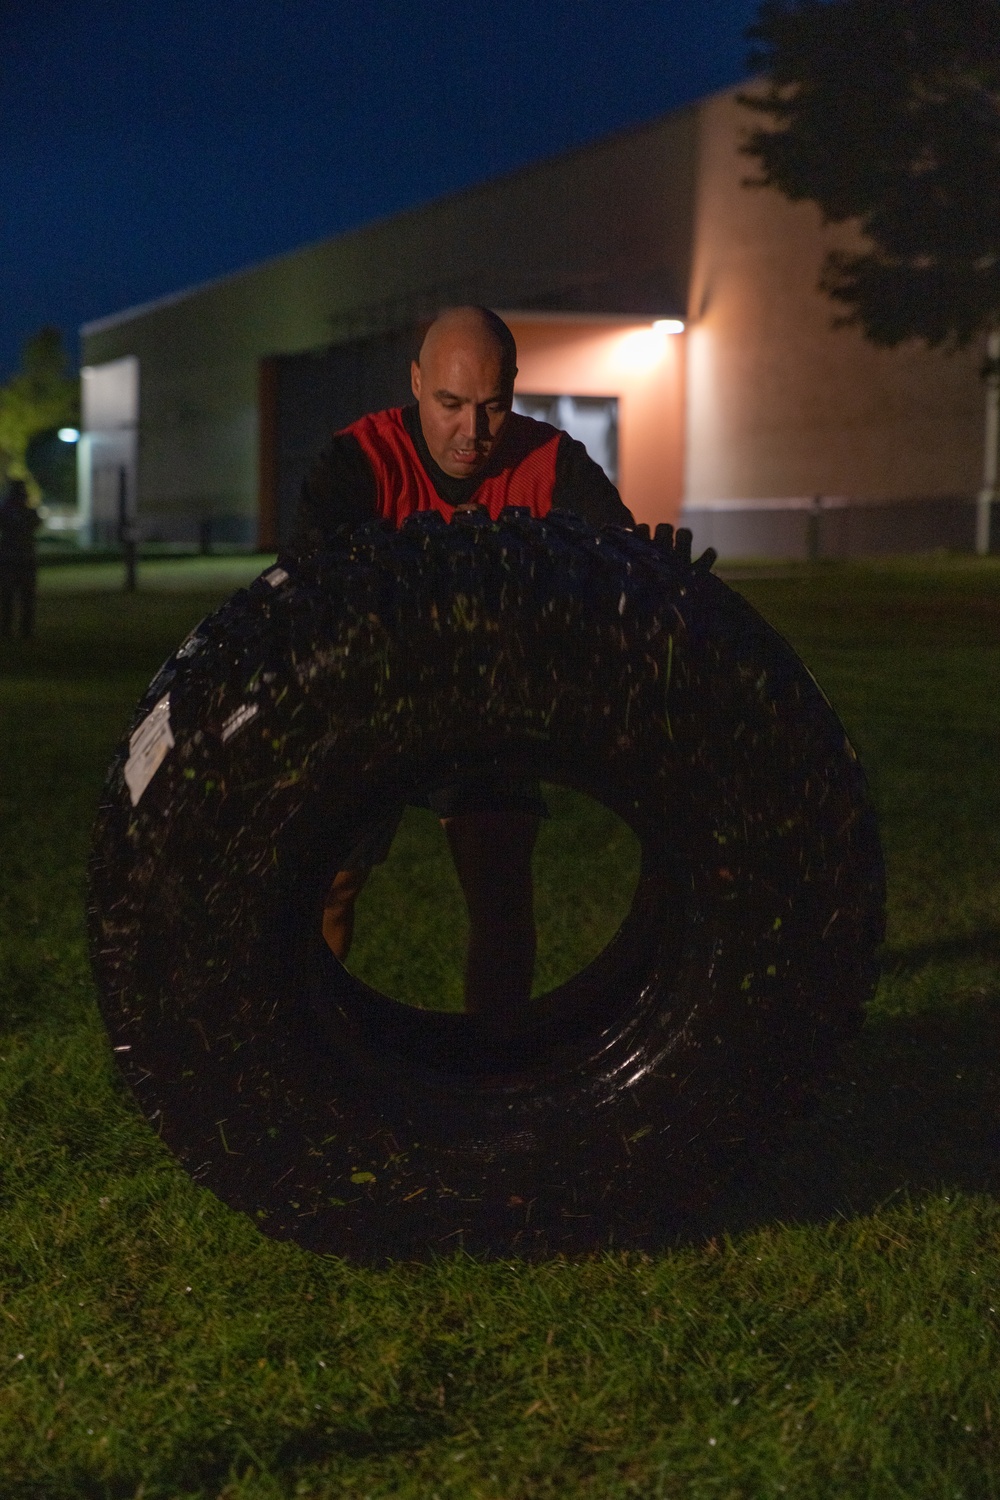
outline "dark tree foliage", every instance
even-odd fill
[[[917,337],[931,346],[964,346],[979,332],[1000,325],[1000,0],[764,0],[748,36],[755,46],[749,64],[762,78],[761,90],[741,97],[744,104],[771,117],[772,127],[752,130],[743,149],[760,163],[759,184],[774,186],[792,200],[816,200],[827,223],[858,219],[869,244],[858,253],[831,252],[823,267],[820,287],[846,310],[836,322],[860,325],[869,340],[887,347]]]

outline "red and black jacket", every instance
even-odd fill
[[[483,471],[464,479],[446,475],[430,456],[421,431],[416,405],[370,414],[335,435],[313,466],[304,483],[299,512],[299,534],[312,545],[322,545],[326,535],[340,525],[382,516],[399,525],[412,513],[434,509],[449,519],[457,505],[475,501],[485,506],[493,520],[507,505],[526,507],[539,518],[555,507],[571,510],[596,524],[633,525],[632,518],[610,481],[580,443],[550,425],[511,412],[498,443]]]

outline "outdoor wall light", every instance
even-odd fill
[[[636,374],[650,373],[666,358],[668,337],[683,332],[685,324],[680,320],[673,318],[656,319],[652,323],[634,327],[622,335],[618,345],[617,362],[623,370]]]
[[[65,443],[74,443],[79,440],[80,434],[78,429],[71,427],[61,427],[58,431],[57,435],[60,440]]]

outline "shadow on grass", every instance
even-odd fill
[[[1000,1194],[1000,990],[967,990],[948,1004],[910,1016],[873,1016],[843,1059],[839,1072],[809,1118],[794,1125],[784,1148],[747,1169],[714,1206],[707,1232],[737,1232],[770,1222],[806,1222],[867,1213],[902,1193],[912,1197],[935,1191]],[[931,964],[1000,958],[1000,931],[988,930],[965,937],[887,953],[885,969],[894,976],[915,975]]]
[[[228,1493],[230,1484],[262,1479],[291,1478],[311,1465],[342,1462],[351,1463],[418,1451],[446,1438],[450,1423],[441,1413],[403,1405],[375,1414],[364,1424],[347,1419],[332,1427],[328,1417],[290,1433],[287,1422],[262,1416],[247,1438],[234,1426],[198,1447],[147,1459],[144,1464],[121,1463],[106,1477],[98,1477],[93,1467],[78,1465],[75,1472],[60,1472],[47,1484],[44,1477],[32,1477],[2,1489],[7,1500],[105,1500],[132,1500],[144,1493],[152,1497],[207,1496]]]
[[[885,952],[884,969],[911,1007],[928,977],[934,980],[933,1003],[912,1014],[888,1014],[875,1008],[862,1033],[844,1054],[839,1071],[808,1117],[792,1125],[782,1148],[749,1162],[706,1214],[688,1222],[682,1234],[664,1229],[649,1251],[683,1243],[696,1244],[721,1233],[737,1234],[772,1223],[824,1223],[833,1218],[862,1216],[902,1195],[917,1197],[942,1191],[1000,1196],[1000,966],[992,977],[989,966],[1000,963],[1000,928],[987,927],[961,938],[948,938]],[[0,999],[0,1028],[22,1031],[57,1021],[66,1001],[57,985],[38,995],[35,962],[25,955],[23,970],[10,963],[6,988]],[[74,1144],[79,1137],[81,1152],[97,1149],[90,1137],[94,1121],[74,1117]]]
[[[960,937],[950,938],[897,950],[887,950],[883,956],[883,968],[887,973],[911,976],[931,962],[953,962],[972,959],[1000,961],[1000,928],[984,930]]]
[[[641,1243],[648,1252],[700,1242],[723,1233],[739,1234],[768,1224],[820,1222],[864,1215],[902,1195],[914,1198],[944,1190],[1000,1197],[1000,981],[989,989],[966,988],[957,995],[954,977],[944,973],[943,988],[955,995],[915,1015],[872,1015],[808,1118],[793,1123],[781,1149],[751,1159],[705,1213]],[[887,953],[885,967],[890,975],[918,976],[932,966],[1000,958],[1000,930],[985,930],[961,940],[951,939]],[[0,1004],[0,1025],[16,1031],[53,1019],[49,1012],[31,1015],[14,985],[9,1008]],[[73,1115],[74,1126],[92,1131],[96,1122]],[[96,1143],[87,1135],[78,1148],[93,1152]],[[503,1256],[518,1258],[508,1245]]]

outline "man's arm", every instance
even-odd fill
[[[552,506],[569,510],[597,526],[612,524],[632,528],[635,522],[616,489],[603,470],[588,454],[583,444],[564,433],[561,438],[556,459],[556,473]]]
[[[297,518],[296,541],[312,550],[328,545],[332,532],[343,523],[355,525],[371,519],[377,512],[377,493],[375,476],[356,438],[345,432],[333,437],[310,468],[302,487]]]

